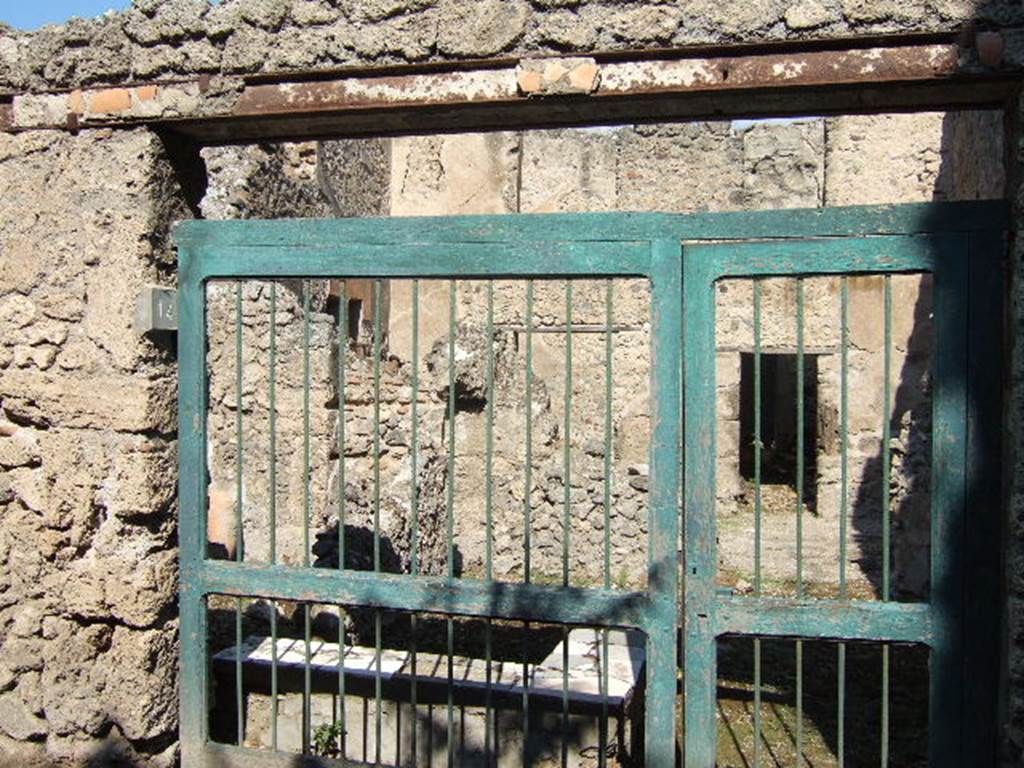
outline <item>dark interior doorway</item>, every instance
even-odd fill
[[[782,484],[796,487],[798,463],[797,458],[797,354],[761,351],[760,394],[761,440],[763,447],[761,459],[761,481],[765,484]],[[818,354],[803,355],[804,368],[803,387],[803,454],[804,498],[809,507],[813,505],[816,485],[818,443],[817,439],[818,385]],[[745,479],[754,480],[755,404],[755,354],[742,351],[740,385],[740,473]]]

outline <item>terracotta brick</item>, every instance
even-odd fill
[[[68,97],[68,111],[77,114],[84,114],[86,110],[85,101],[81,90],[73,90]]]
[[[558,82],[568,71],[568,67],[563,63],[559,61],[550,61],[546,63],[543,72],[543,80],[546,86]]]
[[[592,62],[587,62],[573,68],[569,74],[569,82],[570,86],[581,91],[587,92],[591,92],[595,90],[597,86],[598,74],[599,70],[597,64]]]
[[[518,85],[521,92],[529,94],[540,92],[542,84],[542,77],[540,72],[533,70],[528,70],[520,69],[517,75]]]
[[[92,94],[89,102],[90,112],[97,113],[108,113],[125,111],[131,107],[131,94],[128,89],[120,88],[103,89]]]
[[[136,96],[139,101],[150,101],[156,98],[157,92],[157,86],[153,85],[146,86],[142,86],[135,89]]]

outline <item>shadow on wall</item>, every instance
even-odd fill
[[[345,566],[346,570],[365,571],[374,571],[374,534],[371,528],[345,523],[344,530]],[[313,565],[317,568],[337,569],[339,565],[339,523],[335,520],[323,530],[316,533],[316,541],[311,548],[315,558]],[[404,557],[390,537],[383,533],[379,535],[379,571],[386,573],[409,573],[408,556]],[[452,565],[454,577],[462,576],[464,559],[459,546],[452,544]],[[410,548],[407,542],[401,549],[406,550]]]
[[[909,532],[901,529],[892,539],[892,583],[888,599],[918,602],[954,602],[964,593],[963,646],[950,648],[953,670],[933,681],[942,690],[961,692],[961,679],[985,679],[989,698],[966,711],[965,749],[981,749],[986,762],[994,749],[997,717],[998,618],[1004,608],[999,590],[971,590],[970,584],[997,584],[1002,582],[1000,554],[991,550],[1000,529],[999,406],[1002,383],[997,360],[1002,351],[996,310],[978,335],[968,339],[968,344],[987,345],[982,353],[968,348],[968,358],[935,369],[937,346],[950,339],[933,322],[933,298],[940,299],[931,281],[925,281],[916,299],[906,357],[895,375],[887,420],[893,443],[906,451],[899,457],[894,449],[890,459],[891,518],[895,526],[920,527],[927,546],[932,505],[959,500],[942,494],[943,467],[937,466],[939,477],[932,473],[933,430],[932,407],[934,392],[967,389],[966,414],[973,415],[971,441],[980,470],[967,475],[963,506],[969,517],[965,530],[950,529],[955,544],[931,555],[941,557],[941,580],[929,583],[929,563],[919,540],[901,548],[898,540]],[[1001,169],[977,168],[971,147],[983,146],[1002,130],[1001,119],[979,113],[946,113],[942,127],[941,159],[934,200],[960,200],[1001,198]],[[896,764],[926,764],[927,728],[953,728],[955,723],[929,723],[927,708],[929,661],[927,649],[892,649],[890,752]],[[859,701],[854,718],[847,706],[845,757],[857,764],[879,754],[881,739],[880,699],[882,667],[879,645],[850,645],[847,663],[847,696]],[[877,599],[885,599],[879,540],[882,510],[884,449],[880,440],[878,452],[865,463],[850,504],[851,534],[869,561],[860,563]],[[840,749],[835,697],[837,668],[835,645],[804,644],[805,716],[819,731],[834,756]],[[793,641],[764,641],[765,711],[795,701],[795,669]],[[726,640],[720,647],[720,676],[740,683],[742,690],[729,690],[727,697],[752,702],[752,644]],[[950,284],[945,301],[966,302],[978,269],[971,280]],[[901,569],[924,571],[925,583],[903,584],[898,577]],[[991,353],[996,368],[976,372],[977,354]],[[986,262],[996,286],[1004,284],[996,262]],[[949,229],[949,221],[924,222],[924,230]],[[739,745],[744,736],[733,735],[737,752],[749,754],[749,744]],[[992,641],[973,655],[967,652],[971,643]],[[850,410],[857,408],[858,394],[850,388]],[[795,741],[794,733],[781,733],[778,737]],[[922,386],[931,391],[921,399]]]
[[[899,573],[914,570],[913,541],[901,549],[899,539],[908,535],[910,526],[923,527],[926,542],[930,515],[927,507],[941,478],[931,477],[932,433],[932,400],[937,387],[945,386],[953,391],[965,382],[935,379],[934,369],[936,350],[943,340],[939,329],[933,327],[934,287],[930,279],[924,281],[916,298],[910,335],[906,342],[907,353],[895,379],[887,421],[894,445],[889,467],[892,522],[903,530],[893,537],[891,600],[928,601],[932,595],[943,595],[945,584],[927,584],[927,562],[924,584],[900,583]],[[943,116],[940,154],[941,162],[936,177],[935,201],[997,199],[1005,195],[1003,171],[984,162],[998,157],[997,153],[975,151],[993,141],[1003,130],[1001,114],[995,112],[948,112]],[[878,452],[865,464],[851,508],[852,534],[864,549],[876,548],[882,507],[884,450],[880,443]],[[864,571],[872,584],[876,597],[884,600],[880,556],[877,563],[865,564]],[[965,300],[970,284],[956,284],[953,301]],[[948,227],[948,221],[925,222],[924,228],[938,230]],[[985,404],[968,402],[968,413],[979,413],[977,407]],[[851,409],[856,408],[857,394],[851,391]],[[990,437],[978,435],[979,442],[986,443]],[[927,391],[924,399],[919,395],[923,387]],[[902,454],[894,448],[898,439]],[[973,498],[969,488],[966,499]]]
[[[125,752],[124,747],[115,741],[106,740],[96,752],[86,759],[84,764],[85,768],[139,768],[150,765],[149,761],[144,761]]]
[[[83,768],[152,768],[154,764],[151,754],[159,754],[168,761],[164,764],[169,766],[178,765],[177,744],[177,734],[161,739],[156,743],[142,745],[150,756],[142,757],[123,737],[115,728],[107,733],[100,744],[87,756],[76,761],[55,760],[43,757],[36,758],[25,756],[7,758],[0,754],[0,768],[69,768],[69,766],[79,766]]]

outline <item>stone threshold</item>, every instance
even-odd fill
[[[504,660],[491,662],[490,696],[493,707],[521,706],[524,689],[528,691],[531,707],[535,703],[542,708],[560,708],[565,694],[572,712],[599,712],[606,701],[602,693],[602,630],[583,628],[570,630],[567,639],[557,645],[541,663],[528,666],[525,687],[522,662]],[[425,652],[417,653],[414,676],[412,653],[404,650],[381,649],[379,664],[383,698],[400,701],[409,700],[414,680],[419,702],[446,701],[449,675],[448,655]],[[610,714],[619,714],[628,707],[634,692],[642,680],[645,664],[645,645],[643,633],[633,630],[608,630],[607,706]],[[234,679],[237,647],[241,651],[244,682],[260,692],[269,691],[275,646],[271,637],[251,634],[238,646],[227,647],[213,656],[214,670],[218,677]],[[458,704],[482,704],[488,696],[487,667],[485,659],[451,656],[452,692]],[[345,645],[343,663],[346,694],[374,696],[378,667],[375,648]],[[293,693],[304,689],[307,646],[302,638],[276,638],[276,660],[279,694]],[[315,638],[309,644],[310,689],[315,693],[338,692],[339,644]],[[567,649],[568,675],[562,674]]]

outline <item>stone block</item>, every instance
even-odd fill
[[[471,56],[476,57],[491,56],[508,48],[525,32],[530,16],[530,7],[521,0],[479,0],[470,4],[455,0],[443,0],[439,5],[440,13],[437,34],[437,46],[443,53],[455,56]]]
[[[391,216],[415,215],[497,214],[514,212],[519,140],[515,133],[461,134],[450,136],[400,138],[393,140],[391,148]]]
[[[339,11],[333,3],[328,3],[323,0],[292,0],[290,11],[290,15],[293,22],[300,27],[307,27],[320,24],[327,24],[337,20]]]
[[[762,39],[770,34],[765,32],[781,20],[788,3],[781,0],[761,0],[757,2],[744,2],[744,0],[697,0],[686,5],[687,14],[682,29],[686,29],[685,21],[700,19],[713,26],[719,36],[724,36],[728,38]]]
[[[665,43],[672,39],[684,19],[683,9],[672,5],[639,3],[629,4],[608,8],[600,24],[613,40],[634,44]]]
[[[870,116],[843,116],[826,120],[828,139],[825,164],[825,203],[830,206],[886,203],[918,202],[950,199],[952,191],[948,147],[944,141],[944,114],[936,112]]]
[[[584,9],[578,10],[559,10],[545,14],[538,19],[538,29],[537,33],[541,40],[548,42],[562,50],[586,51],[592,49],[597,42],[598,30],[598,18]]]
[[[766,123],[755,124],[743,132],[744,192],[747,208],[754,209],[805,207],[818,207],[823,205],[825,137],[823,119],[780,124]]]
[[[178,710],[178,649],[177,624],[175,620],[158,629],[140,631],[120,626],[114,630],[108,655],[104,657],[105,676],[104,697],[111,719],[119,724],[126,738],[131,741],[164,738],[176,730]]]
[[[112,514],[126,520],[130,520],[166,513],[175,499],[177,492],[176,484],[167,480],[177,474],[177,455],[174,444],[161,439],[141,437],[130,437],[118,441],[108,448],[110,461],[108,473],[103,477],[96,500]]]
[[[617,139],[614,130],[596,129],[591,131],[560,130],[530,133],[524,136],[522,152],[522,179],[520,193],[520,211],[535,213],[615,210],[617,194]]]
[[[804,0],[792,5],[785,11],[785,22],[788,27],[795,30],[803,30],[816,28],[839,20],[839,16],[834,10],[827,7],[818,0]]]
[[[46,721],[33,713],[15,691],[0,695],[0,729],[13,739],[20,741],[36,740],[43,737],[47,734]]]
[[[921,0],[841,0],[840,6],[845,18],[854,23],[898,24],[922,21],[928,11],[925,3]]]
[[[246,3],[239,4],[241,18],[245,21],[256,26],[272,31],[277,30],[288,15],[290,3],[279,0],[250,0]]]
[[[43,426],[60,425],[64,427],[110,429],[132,432],[158,431],[173,432],[175,423],[176,395],[174,381],[155,381],[131,375],[95,376],[73,382],[65,377],[44,372],[6,369],[0,376],[0,384],[6,392],[5,407],[9,413],[29,422]]]
[[[741,140],[731,132],[728,123],[695,123],[687,125],[649,126],[620,132],[617,153],[617,199],[614,205],[621,210],[652,210],[678,212],[712,211],[737,209],[743,206],[744,171]]]
[[[236,28],[230,34],[223,48],[223,68],[226,73],[258,71],[266,59],[267,54],[272,38],[268,33],[261,29],[244,25]]]
[[[97,662],[97,657],[108,648],[113,629],[104,625],[81,626],[68,620],[60,623],[59,633],[46,647],[46,663],[42,676],[44,705],[50,733],[65,736],[75,735],[79,740],[85,734],[96,735],[110,722],[105,711],[101,692],[104,686],[104,667]],[[126,697],[134,697],[139,691],[124,691]]]
[[[369,24],[359,24],[344,26],[349,22],[337,22],[330,29],[336,40],[350,42],[351,46],[361,59],[385,60],[395,58],[411,61],[423,60],[437,49],[439,27],[435,12],[429,10],[397,16]],[[346,47],[336,44],[331,54],[339,61],[349,61],[350,55]]]
[[[335,0],[334,4],[338,6],[349,19],[356,22],[376,22],[396,16],[421,10],[432,5],[434,0],[343,0],[339,2]]]
[[[39,463],[40,457],[38,442],[32,430],[22,428],[16,430],[10,435],[0,435],[0,466],[8,469],[16,467],[31,466]]]

